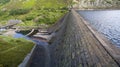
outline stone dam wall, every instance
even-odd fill
[[[50,62],[51,66],[49,67],[104,67],[102,66],[107,67],[119,67],[119,65],[120,63],[118,62],[120,59],[120,58],[117,58],[118,61],[115,60],[117,59],[115,58],[111,55],[107,49],[105,49],[100,42],[90,30],[83,22],[84,21],[79,18],[75,18],[77,17],[81,17],[80,16],[76,16],[74,12],[72,11],[70,12],[64,17],[63,21],[61,21],[62,23],[62,25],[61,25],[59,30],[57,30],[55,38],[53,38],[53,40],[52,44],[50,44],[51,58],[51,64]],[[116,53],[118,54],[119,57],[120,55],[120,53]],[[110,48],[109,46],[108,48]]]

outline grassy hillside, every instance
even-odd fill
[[[0,36],[0,67],[16,67],[22,62],[24,58],[31,50],[34,45],[35,44],[27,40],[20,38],[22,39],[15,39],[11,37]]]
[[[30,22],[30,26],[32,26],[44,24],[49,25],[54,24],[60,17],[66,13],[66,6],[62,1],[54,0],[11,0],[11,1],[1,6],[0,17],[1,24],[7,23],[7,21],[11,19],[16,19],[21,20],[24,22],[18,25],[28,26]]]
[[[47,25],[49,26],[53,24],[62,16],[67,12],[66,7],[66,5],[62,3],[64,2],[62,2],[57,0],[0,0],[0,26],[7,24],[9,20],[12,20],[17,19],[22,21],[22,23],[20,24],[17,25],[19,26],[32,26]],[[16,38],[0,36],[0,67],[17,67],[17,65],[21,63],[22,59],[23,60],[27,53],[29,53],[34,44],[31,42],[24,39],[16,39]]]

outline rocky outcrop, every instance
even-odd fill
[[[75,0],[73,1],[77,3],[74,5],[74,8],[84,8],[88,9],[93,8],[119,8],[120,0]]]

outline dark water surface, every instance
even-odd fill
[[[86,21],[90,22],[90,24],[100,32],[104,34],[106,38],[107,37],[110,41],[112,41],[113,44],[117,45],[117,47],[120,47],[120,10],[104,10],[96,11],[84,10],[86,11],[79,10],[78,12]]]

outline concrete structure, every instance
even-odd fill
[[[94,29],[90,26],[90,24],[85,21],[78,13],[73,10],[72,11],[68,13],[54,25],[50,28],[49,27],[48,32],[53,33],[55,33],[55,36],[50,40],[52,40],[50,44],[46,46],[44,44],[40,43],[37,45],[41,45],[44,46],[43,48],[39,46],[36,46],[37,49],[35,50],[34,55],[33,57],[32,55],[32,59],[30,59],[27,67],[41,67],[39,66],[46,67],[120,67],[120,48],[118,48],[115,46],[104,37],[100,34]],[[47,52],[46,50],[47,48]],[[49,59],[46,59],[47,58]]]
[[[111,44],[108,40],[92,28],[91,27],[81,16],[74,11],[73,11],[71,12],[70,12],[65,20],[65,24],[66,23],[64,30],[60,29],[58,34],[54,40],[54,41],[51,46],[51,63],[51,67],[105,67],[119,67],[120,65],[120,49]],[[60,31],[62,32],[60,35]]]

